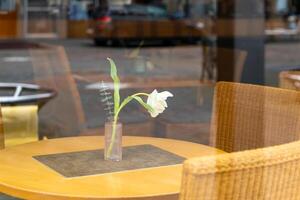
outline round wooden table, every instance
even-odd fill
[[[182,168],[182,164],[173,165],[160,167],[148,168],[95,175],[71,178],[66,178],[34,159],[33,156],[40,155],[82,151],[99,149],[103,148],[103,142],[104,140],[102,136],[90,136],[86,137],[81,137],[65,138],[41,141],[8,148],[0,151],[0,191],[13,196],[26,199],[41,199],[45,200],[50,199],[56,200],[81,199],[142,199],[176,199],[180,190]],[[173,153],[186,158],[219,154],[224,152],[211,147],[199,144],[176,140],[145,137],[131,137],[123,136],[123,146],[130,146],[148,144]]]

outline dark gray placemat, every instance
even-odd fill
[[[55,154],[34,156],[34,158],[57,172],[62,175],[69,178],[89,175],[93,175],[114,172],[147,168],[180,164],[186,159],[165,150],[159,148],[152,145],[148,145],[143,145],[124,147],[123,150],[123,160],[119,162],[107,161],[103,160],[104,150],[102,149],[98,150],[94,150],[75,152]]]

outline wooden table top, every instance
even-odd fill
[[[68,152],[72,152],[99,149],[103,148],[104,137],[100,136],[88,136],[86,137],[81,137],[65,138],[41,141],[8,148],[0,151],[0,191],[13,196],[26,199],[41,199],[45,200],[50,199],[60,200],[77,199],[124,199],[177,199],[180,188],[182,165],[175,165],[126,171],[88,176],[71,178],[66,178],[34,159],[32,156]],[[187,158],[219,154],[224,152],[211,147],[199,144],[176,140],[145,137],[135,137],[123,136],[123,146],[130,146],[144,144],[150,144],[178,155]]]

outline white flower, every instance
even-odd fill
[[[149,96],[147,100],[147,104],[149,105],[154,109],[150,113],[153,118],[157,116],[165,110],[166,107],[167,109],[167,105],[166,101],[168,97],[173,97],[173,94],[168,91],[163,91],[165,92],[158,93],[157,90],[154,90]]]

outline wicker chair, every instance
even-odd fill
[[[184,163],[180,200],[267,200],[271,199],[286,200],[296,200],[300,199],[300,141],[297,142],[259,149],[232,153],[215,156],[196,158],[188,160]]]
[[[214,99],[214,109],[212,127],[212,134],[211,143],[217,147],[231,153],[215,156],[195,158],[188,160],[184,163],[180,200],[238,200],[295,199],[300,199],[300,171],[298,170],[300,166],[300,143],[299,139],[300,133],[300,93],[295,91],[243,84],[221,82],[217,84]]]
[[[279,77],[279,87],[282,88],[295,90],[299,90],[300,88],[300,71],[296,70],[291,70],[289,71],[284,71],[280,72]]]
[[[300,93],[296,91],[269,87],[235,83],[221,82],[217,84],[215,91],[213,114],[212,118],[210,144],[227,152],[232,152],[252,149],[276,145],[282,144],[298,140],[300,137]]]

